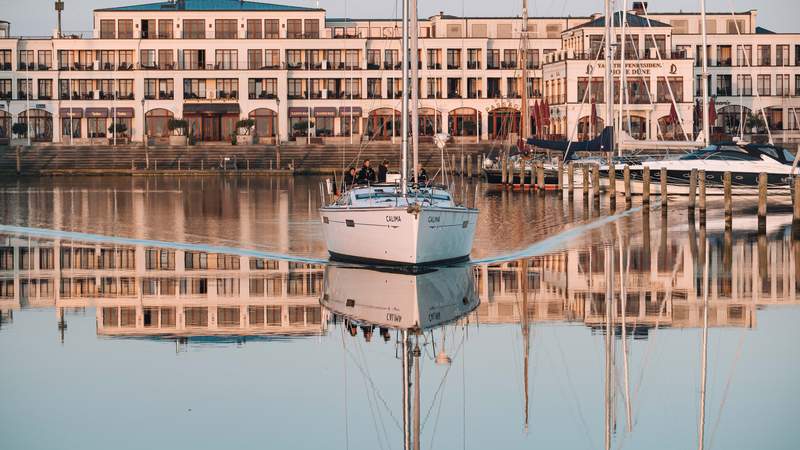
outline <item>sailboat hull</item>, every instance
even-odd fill
[[[320,210],[324,236],[332,259],[348,261],[404,265],[425,265],[464,260],[469,258],[476,228],[478,213],[475,209],[459,207],[418,207],[406,207],[328,207]]]

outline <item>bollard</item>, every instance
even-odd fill
[[[201,171],[205,170],[204,169],[204,159],[201,159]]]
[[[724,172],[723,178],[724,198],[724,209],[727,223],[732,219],[732,201],[731,188],[732,178],[730,172]]]
[[[699,208],[702,214],[704,213],[706,208],[706,178],[704,170],[698,171],[699,195]]]
[[[470,154],[468,155],[467,156],[467,176],[468,178],[472,178],[473,174],[472,155]]]
[[[793,195],[793,221],[796,223],[800,222],[800,176],[795,176],[793,181],[794,181],[793,188],[794,186]]]
[[[583,182],[582,184],[583,196],[586,197],[589,195],[589,172],[587,166],[584,165],[583,167],[582,165]]]
[[[21,174],[21,163],[20,146],[16,146],[16,174],[19,175]]]
[[[668,176],[666,167],[662,167],[660,170],[660,196],[661,204],[662,208],[666,208],[668,203],[668,199],[667,197],[668,193],[667,188],[667,180]]]
[[[249,159],[246,159],[246,168],[249,172],[250,168],[250,164]]]
[[[563,161],[559,159],[557,166],[557,190],[562,192],[563,188],[563,171],[564,173]]]
[[[508,164],[508,160],[504,154],[500,161],[501,171],[501,183],[505,185],[507,182],[507,170],[506,168]]]
[[[609,198],[613,199],[616,194],[616,171],[615,166],[612,161],[608,167],[608,192]]]
[[[177,160],[177,170],[180,171],[181,169],[181,160],[179,157]]]
[[[696,202],[696,198],[697,180],[698,173],[697,169],[692,169],[691,172],[689,182],[689,191],[688,206],[691,213],[693,213],[695,209]]]
[[[631,195],[632,197],[631,188],[630,167],[626,164],[623,169],[623,182],[625,194],[625,200],[627,204],[631,204]]]
[[[538,162],[536,166],[537,174],[537,187],[539,190],[544,191],[545,187],[545,180],[544,165],[542,162]]]
[[[643,168],[642,177],[642,201],[644,205],[649,205],[650,189],[650,184],[651,180],[650,173],[650,167],[645,165]]]
[[[273,170],[273,160],[270,160],[269,163],[269,170]]]
[[[131,171],[134,171],[135,170],[135,166],[133,158],[131,161]]]
[[[158,163],[156,158],[154,161],[154,171],[158,171]]]
[[[599,164],[594,164],[592,167],[592,181],[594,194],[598,196],[599,200],[600,185]]]
[[[567,172],[567,176],[568,190],[570,196],[574,195],[574,162],[570,161],[568,164]]]
[[[759,173],[758,180],[758,224],[759,232],[765,231],[765,223],[767,211],[767,199],[768,177],[766,173]]]

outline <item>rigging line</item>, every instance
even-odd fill
[[[727,399],[730,387],[731,386],[734,373],[742,353],[746,328],[742,328],[740,331],[740,336],[737,347],[737,351],[729,373],[729,375],[725,386],[717,415],[708,442],[708,447],[709,449],[713,448],[714,439],[721,420],[722,413]]]
[[[462,364],[462,450],[466,450],[466,372],[465,368],[466,362],[466,351],[464,350],[461,360]]]
[[[380,423],[383,434],[387,447],[390,447],[388,435],[383,417],[380,413],[379,409],[377,416]],[[363,362],[364,366],[368,368],[368,363],[366,356],[363,349],[363,344],[361,341],[357,341],[357,347]],[[377,399],[375,395],[374,390],[371,391],[374,400],[370,400],[370,409],[373,416],[373,421],[375,421],[375,415],[374,411],[372,407],[373,401],[376,406],[377,404]],[[378,433],[377,424],[375,425],[376,433],[379,437],[379,444],[382,448],[382,446],[380,439],[380,434]],[[370,396],[370,390],[367,390],[367,395]],[[367,370],[368,374],[369,372],[367,368]],[[366,381],[365,386],[366,388]]]
[[[378,443],[378,445],[382,450],[384,447],[382,437],[378,428],[378,424],[376,418],[375,408],[373,404],[374,402],[372,395],[366,380],[368,375],[362,376],[362,378],[367,396],[367,400],[369,407],[374,429]],[[358,349],[358,342],[356,346]],[[388,438],[387,443],[388,445]]]
[[[584,435],[589,443],[589,448],[597,448],[590,434],[588,425],[582,411],[581,406],[575,387],[574,383],[570,374],[564,351],[561,346],[560,339],[554,339],[557,348],[558,348],[561,361],[567,381],[567,385],[569,388],[573,398],[574,406],[577,412],[578,417],[583,428]],[[554,330],[554,335],[558,332]]]
[[[371,388],[375,391],[377,396],[389,413],[399,431],[403,429],[400,423],[397,418],[393,415],[392,411],[387,402],[380,393],[372,380],[354,357],[353,353],[346,349],[347,354],[349,355],[351,359],[362,374],[362,375],[366,377],[369,382]]]
[[[350,446],[349,435],[349,426],[348,393],[348,387],[347,364],[346,355],[343,350],[342,357],[344,377],[344,389],[345,429],[345,437],[346,449],[349,450]],[[342,349],[345,350],[346,348],[344,336],[344,327],[340,327],[341,335]]]
[[[431,436],[429,448],[434,449],[434,441],[438,427],[439,419],[441,415],[441,411],[444,399],[444,395],[442,395],[439,400],[439,404],[435,418],[434,423],[434,427],[432,431]],[[448,366],[448,369],[452,366]]]
[[[422,422],[421,429],[424,429],[427,422],[438,397],[442,390],[452,366],[453,365],[448,366],[443,375],[431,401],[431,405],[426,413],[424,420]],[[453,358],[456,358],[460,352],[465,342],[464,336],[462,336],[462,339],[459,345],[453,354]]]

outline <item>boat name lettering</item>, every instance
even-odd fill
[[[432,216],[428,217],[428,223],[440,223],[440,217],[438,216]]]
[[[386,221],[389,223],[394,223],[401,222],[401,217],[399,216],[386,216]]]
[[[386,315],[386,319],[391,322],[395,322],[398,323],[402,321],[402,316],[398,314],[391,313],[387,313]]]

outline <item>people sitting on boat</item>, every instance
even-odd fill
[[[356,180],[356,171],[355,167],[351,166],[345,174],[344,177],[343,191],[350,188],[355,182]]]
[[[381,327],[379,331],[379,333],[383,338],[384,342],[388,342],[392,339],[391,338],[388,328]]]
[[[418,182],[422,184],[426,184],[428,181],[428,176],[426,171],[424,168],[420,168],[418,176]]]
[[[356,179],[356,183],[360,184],[373,183],[376,181],[376,175],[373,169],[371,168],[369,159],[365,159]]]
[[[385,183],[387,179],[388,169],[389,171],[388,164],[389,164],[388,160],[383,160],[382,164],[379,167],[377,179],[379,183]]]
[[[368,326],[362,325],[361,328],[363,336],[366,342],[371,342],[372,334],[373,336],[373,331],[374,327],[372,326]]]

